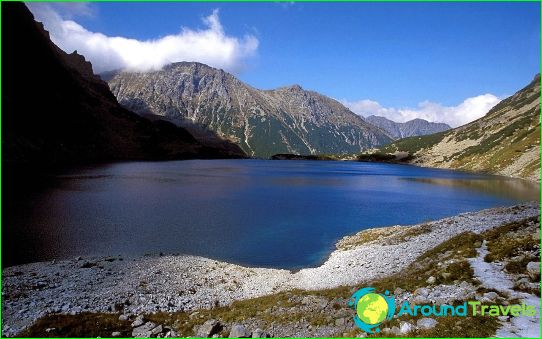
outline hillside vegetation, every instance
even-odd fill
[[[512,96],[502,101],[488,112],[485,116],[468,124],[451,130],[420,137],[412,137],[399,140],[380,149],[379,152],[388,153],[407,152],[411,157],[410,163],[431,167],[457,169],[497,174],[528,179],[535,181],[540,181],[540,154],[539,150],[540,140],[540,75],[538,74],[530,84]]]

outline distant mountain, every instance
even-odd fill
[[[258,90],[242,82],[230,74],[203,64],[191,62],[181,62],[168,65],[161,70],[147,73],[115,72],[103,75],[108,82],[112,91],[123,106],[140,114],[151,114],[161,116],[207,127],[222,136],[237,143],[250,155],[267,158],[278,153],[314,154],[331,153],[335,154],[360,152],[361,150],[389,143],[392,139],[381,130],[368,123],[335,100],[312,91],[305,90],[297,85],[270,90]]]
[[[390,153],[395,152],[406,152],[413,156],[412,162],[424,166],[459,169],[492,173],[523,178],[540,181],[540,74],[538,74],[530,84],[510,97],[502,101],[494,107],[483,117],[466,125],[443,132],[425,136],[406,138],[395,142],[382,148],[382,152]]]
[[[431,134],[444,131],[451,129],[451,127],[444,123],[437,123],[431,122],[421,119],[414,119],[401,124],[380,116],[371,115],[365,118],[365,120],[387,132],[393,139],[399,139],[414,136],[419,136]]]
[[[202,144],[184,129],[164,121],[153,122],[127,110],[119,104],[106,83],[93,73],[91,64],[75,52],[68,55],[50,41],[48,32],[43,29],[43,25],[34,21],[33,16],[23,3],[2,2],[2,81],[4,85],[2,92],[2,160],[4,165],[25,166],[36,169],[72,164],[134,159],[170,159],[244,157],[244,153],[235,144],[230,148],[213,147]]]

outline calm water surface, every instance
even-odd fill
[[[370,227],[400,224],[412,224],[485,208],[539,199],[538,185],[514,179],[400,165],[347,162],[240,160],[192,160],[194,161],[120,163],[82,169],[59,175],[52,184],[15,209],[8,225],[3,225],[3,239],[10,244],[4,255],[4,265],[86,255],[137,255],[149,253],[182,253],[199,255],[252,266],[295,268],[319,265],[333,249],[335,241],[345,235]]]

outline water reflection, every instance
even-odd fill
[[[519,200],[540,201],[540,192],[538,183],[530,182],[525,180],[521,180],[495,176],[483,179],[477,178],[470,179],[456,178],[401,178],[405,180],[436,185],[441,185],[456,188],[461,188],[485,193],[509,199]]]

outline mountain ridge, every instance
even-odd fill
[[[229,73],[200,63],[178,62],[166,66],[161,70],[143,73],[124,71],[118,71],[104,75],[112,91],[122,105],[140,114],[151,114],[184,120],[204,125],[222,136],[239,144],[242,149],[253,156],[266,158],[278,153],[317,154],[322,153],[357,153],[362,150],[391,142],[391,138],[382,130],[365,121],[335,100],[313,91],[304,90],[301,86],[295,84],[274,89],[260,90],[246,84]]]
[[[2,120],[3,124],[2,147],[4,152],[3,163],[31,167],[36,164],[44,167],[60,167],[65,165],[123,160],[162,160],[204,157],[246,157],[240,149],[234,151],[205,146],[196,140],[184,129],[163,121],[152,122],[121,107],[105,82],[93,72],[91,63],[76,52],[67,54],[54,44],[41,23],[35,21],[32,14],[22,2],[3,3],[2,25],[4,39],[2,43],[4,50],[2,61],[4,68],[3,81],[10,84],[2,92],[3,109]],[[30,101],[27,93],[33,93]],[[6,32],[17,32],[16,36]]]
[[[399,139],[414,136],[419,136],[441,132],[452,128],[448,124],[442,123],[430,122],[424,119],[416,118],[403,123],[393,121],[382,116],[371,115],[365,118],[365,120],[389,133],[389,135],[395,139]]]

